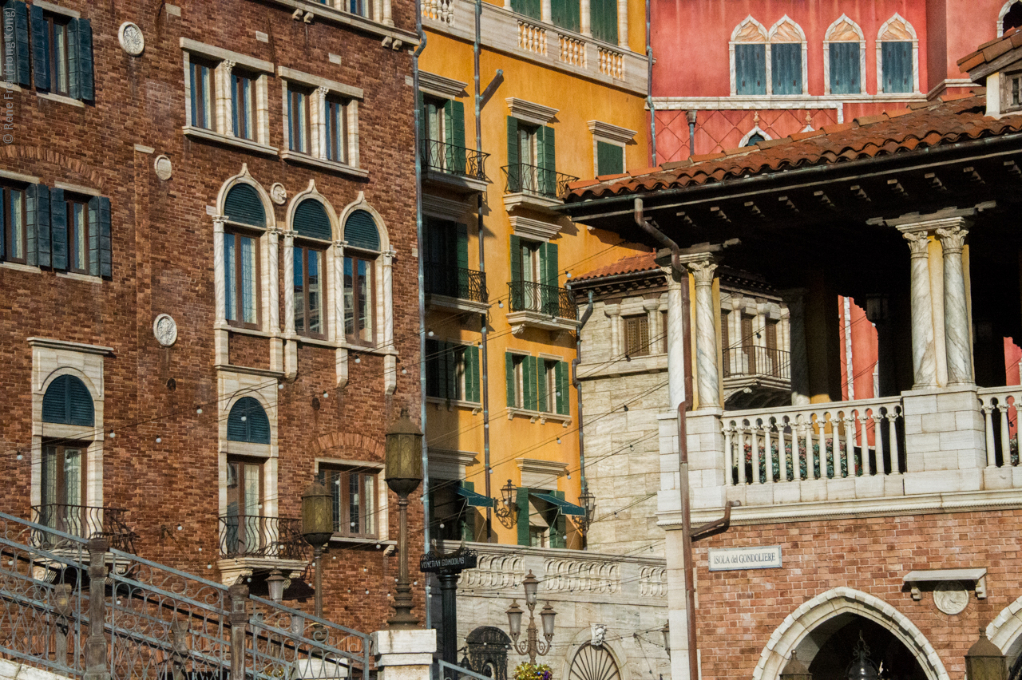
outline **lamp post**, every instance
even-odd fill
[[[285,584],[285,579],[279,569],[273,569],[270,573],[266,580],[268,588],[270,599],[277,603],[281,603]]]
[[[552,638],[554,634],[554,619],[556,613],[548,602],[540,612],[544,637],[544,640],[540,640],[535,622],[534,609],[537,602],[537,591],[539,581],[530,570],[524,580],[525,599],[530,615],[526,639],[519,642],[523,612],[515,599],[506,612],[508,617],[510,633],[515,651],[522,655],[529,655],[530,663],[535,664],[537,656],[544,656],[550,651]]]
[[[589,490],[588,485],[584,482],[582,492],[579,496],[579,502],[585,511],[584,515],[579,522],[580,528],[583,534],[587,534],[588,530],[592,523],[595,511],[595,496]]]
[[[399,562],[399,574],[394,601],[394,616],[387,621],[390,629],[415,629],[418,625],[418,620],[411,612],[413,604],[408,568],[407,511],[409,494],[419,486],[423,476],[421,452],[423,434],[410,418],[407,410],[402,410],[400,417],[392,424],[386,435],[385,479],[390,489],[398,495],[399,517],[399,536],[398,540]]]
[[[315,616],[323,618],[322,581],[321,557],[325,545],[333,534],[332,497],[327,488],[318,482],[314,482],[307,487],[302,497],[302,534],[306,541],[313,547],[315,576],[314,586],[315,592]]]

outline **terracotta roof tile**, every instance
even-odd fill
[[[598,179],[588,179],[584,180],[579,180],[569,183],[567,186],[569,190],[591,186],[600,183]]]
[[[970,71],[979,66],[993,60],[1014,48],[1022,46],[1022,32],[1016,27],[1005,32],[1001,37],[982,44],[973,52],[958,60],[957,64],[962,71]]]
[[[662,171],[659,166],[651,166],[653,167],[642,168],[644,169],[629,170],[628,173],[629,175],[634,176],[640,175],[649,174]]]
[[[623,258],[613,263],[590,271],[572,279],[573,282],[597,279],[612,276],[655,270],[659,268],[654,261],[655,253],[647,252]]]
[[[614,174],[610,174],[597,176],[597,179],[601,181],[609,181],[626,177],[630,175],[627,173],[616,173]]]
[[[1022,132],[1022,114],[996,119],[986,117],[982,112],[985,102],[984,96],[948,96],[944,102],[930,102],[884,115],[860,118],[858,125],[849,123],[827,126],[821,131],[795,134],[778,144],[762,144],[722,153],[698,155],[687,161],[668,163],[644,173],[634,172],[620,178],[587,185],[572,184],[565,198],[568,202],[668,188],[682,188],[720,182],[728,179],[780,172],[795,168],[824,165],[873,158],[975,139]]]

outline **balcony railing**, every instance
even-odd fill
[[[554,317],[572,320],[577,320],[577,311],[570,291],[559,287],[524,281],[513,281],[508,284],[509,289],[512,312],[534,312]]]
[[[486,303],[488,299],[485,273],[464,268],[452,267],[446,263],[426,261],[425,266],[425,288],[427,294],[438,295],[481,303]]]
[[[470,149],[439,141],[427,139],[423,144],[423,154],[422,159],[425,169],[440,172],[486,181],[485,163],[488,153]]]
[[[306,543],[301,533],[301,523],[300,519],[258,516],[237,516],[229,515],[220,517],[220,555],[225,558],[257,557],[290,560],[306,560]]]
[[[576,181],[578,177],[568,175],[549,169],[523,164],[503,166],[502,170],[505,176],[505,193],[525,193],[544,196],[550,198],[556,199],[566,191],[569,183]]]
[[[33,522],[82,539],[103,538],[107,539],[111,547],[130,553],[134,553],[133,541],[137,537],[128,527],[124,520],[126,511],[118,508],[61,504],[47,504],[32,507]],[[59,549],[69,547],[61,544],[59,535],[34,530],[32,537],[33,545],[48,550]]]
[[[723,350],[723,378],[769,377],[787,381],[790,380],[790,353],[785,350],[759,346],[745,347],[730,347]]]

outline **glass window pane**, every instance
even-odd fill
[[[238,484],[239,472],[239,464],[235,462],[228,462],[227,489],[227,515],[230,517],[237,517],[239,513],[239,488]]]
[[[363,477],[365,484],[364,490],[365,498],[363,505],[364,513],[364,533],[370,535],[376,535],[376,514],[375,491],[376,475],[365,474]]]
[[[69,92],[68,81],[68,75],[66,67],[67,61],[67,26],[54,23],[54,56],[55,62],[53,73],[55,80],[55,85],[58,92],[65,93]]]
[[[58,475],[56,464],[58,457],[58,451],[53,447],[46,447],[43,454],[42,463],[42,478],[41,499],[42,505],[47,505],[58,503],[57,494]],[[44,520],[43,524],[52,525]]]
[[[354,335],[354,296],[353,273],[353,260],[350,258],[345,258],[344,263],[344,322],[345,334],[349,336]]]
[[[64,502],[68,505],[82,505],[81,493],[82,479],[82,451],[79,449],[64,449],[64,467],[65,497]]]
[[[74,256],[73,265],[73,269],[81,271],[87,270],[88,266],[88,246],[86,228],[86,219],[85,204],[77,203],[69,203],[71,211]]]
[[[231,234],[225,234],[225,276],[226,280],[225,293],[225,298],[226,320],[237,320],[236,308],[237,292],[237,268],[236,259],[235,236]]]
[[[12,236],[11,253],[14,258],[21,259],[25,257],[24,219],[23,212],[23,192],[15,190],[11,190],[9,194],[11,232]]]
[[[255,464],[246,464],[244,467],[244,488],[243,492],[244,496],[244,514],[247,516],[260,516],[260,466]]]
[[[249,78],[242,78],[242,87],[244,107],[245,135],[246,139],[254,139],[254,127],[253,118],[254,108],[252,99],[253,97],[253,81]]]
[[[213,95],[212,70],[207,66],[202,66],[203,98],[203,104],[206,128],[213,129],[214,126],[213,122],[214,118],[213,113]]]
[[[349,533],[355,534],[360,533],[360,503],[361,499],[360,486],[361,475],[357,473],[349,473],[348,477],[349,485]]]
[[[360,340],[367,342],[372,342],[372,315],[370,293],[370,280],[369,263],[362,260],[358,260],[358,295],[359,299],[358,320],[358,336]]]
[[[308,249],[307,253],[308,263],[308,328],[310,333],[323,334],[322,316],[321,274],[321,266],[322,252]]]
[[[294,320],[296,333],[305,333],[305,307],[303,282],[304,278],[304,259],[306,251],[302,248],[294,248],[294,276],[293,280],[294,292]]]
[[[244,324],[257,324],[255,254],[255,240],[247,237],[241,237],[241,246],[242,288],[242,310]]]

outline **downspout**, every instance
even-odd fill
[[[578,324],[577,355],[571,364],[572,372],[572,384],[576,390],[578,421],[579,460],[580,464],[581,494],[587,493],[587,481],[585,468],[583,413],[583,402],[580,383],[577,373],[578,366],[581,362],[582,350],[582,342],[581,331],[593,313],[593,290],[588,291],[588,305]]]
[[[686,114],[689,127],[690,141],[690,157],[696,154],[695,147],[695,132],[697,115],[697,111],[693,110],[689,110]]]
[[[422,28],[421,11],[421,0],[415,0],[415,10],[416,30],[419,40],[419,44],[413,53],[413,107],[415,112],[414,119],[414,155],[416,202],[416,218],[418,257],[418,302],[420,329],[420,414],[422,433],[426,432],[427,415],[426,388],[426,335],[424,273],[424,229],[422,211],[421,126],[422,109],[418,104],[419,82],[419,73],[418,60],[427,43],[427,38]],[[424,514],[423,551],[430,552],[430,531],[429,524],[430,512],[429,493],[428,448],[427,438],[423,436],[421,453],[423,477],[422,501]],[[425,583],[425,627],[428,631],[431,627],[431,588],[427,579]]]
[[[646,41],[647,45],[646,52],[648,64],[647,93],[647,106],[650,112],[651,157],[652,162],[651,166],[657,166],[656,136],[655,117],[655,107],[652,95],[653,61],[653,52],[651,42],[651,0],[646,0],[645,4],[646,16]]]

